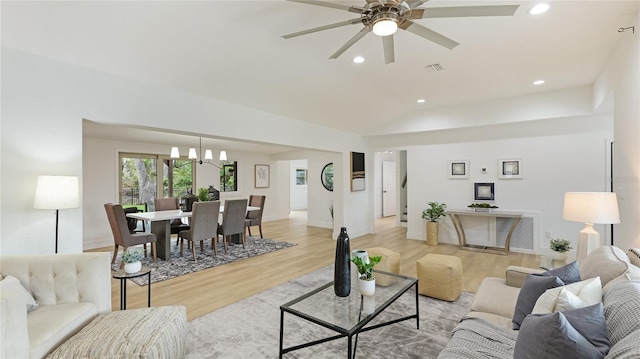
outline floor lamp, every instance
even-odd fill
[[[564,200],[563,219],[570,221],[585,223],[585,227],[579,233],[576,259],[579,262],[585,258],[591,251],[600,246],[600,235],[593,227],[594,224],[613,224],[620,223],[619,213],[616,194],[613,192],[566,192]]]
[[[52,176],[42,175],[38,177],[34,202],[34,209],[56,209],[55,249],[55,253],[58,253],[58,227],[59,209],[80,208],[79,189],[79,181],[77,176]]]

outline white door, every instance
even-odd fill
[[[392,216],[396,215],[396,163],[389,161],[383,161],[382,164],[382,217]]]

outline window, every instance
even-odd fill
[[[220,192],[236,192],[238,189],[238,165],[237,161],[221,161],[220,164],[221,165],[220,172]]]
[[[296,185],[307,185],[307,173],[308,175],[307,169],[296,169]]]
[[[183,159],[173,159],[163,156],[143,154],[120,153],[120,203],[124,206],[135,206],[144,210],[146,205],[148,210],[153,211],[156,197],[182,197],[187,193],[187,189],[192,188],[195,181],[194,166],[196,161]]]

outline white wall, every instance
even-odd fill
[[[473,191],[473,182],[487,182],[495,184],[495,203],[501,210],[526,212],[530,215],[539,216],[539,228],[533,232],[538,235],[533,248],[546,248],[549,240],[543,237],[545,232],[551,232],[553,238],[564,238],[573,242],[576,249],[578,232],[585,224],[563,221],[562,216],[564,193],[568,191],[607,191],[607,178],[608,142],[612,137],[612,131],[599,131],[591,133],[508,139],[462,143],[442,144],[409,147],[407,151],[408,171],[408,199],[409,219],[407,237],[414,239],[425,240],[425,225],[421,215],[428,201],[445,202],[449,209],[462,209],[474,202]],[[523,179],[498,179],[498,159],[522,158]],[[470,160],[470,179],[449,179],[447,171],[449,160]],[[449,219],[444,218],[439,238],[441,242],[457,243],[457,238]],[[604,226],[596,226],[604,237]],[[488,170],[486,174],[481,173],[482,166]]]
[[[628,30],[620,34],[621,40],[611,57],[607,66],[594,87],[594,101],[596,105],[613,96],[614,116],[614,133],[615,137],[614,152],[614,169],[613,186],[618,198],[621,223],[614,226],[614,244],[623,249],[640,248],[640,117],[640,38],[638,34],[640,27],[640,9],[631,23],[625,23],[624,26],[635,26],[635,35]]]
[[[307,160],[291,160],[290,163],[290,172],[289,176],[290,186],[290,210],[300,210],[307,209],[308,203],[307,196],[308,198],[308,184],[301,185],[297,185],[296,180],[296,170],[301,169],[308,169]]]
[[[78,175],[83,186],[82,120],[86,119],[105,124],[121,124],[163,129],[173,131],[263,142],[338,152],[365,151],[367,147],[363,139],[355,134],[325,128],[213,99],[207,98],[78,67],[2,47],[1,55],[2,103],[0,222],[11,223],[0,228],[0,251],[4,254],[51,253],[53,249],[55,223],[53,212],[32,209],[36,177],[41,174],[55,174]],[[360,213],[370,206],[370,199],[346,192],[334,192],[340,223],[357,223],[362,229],[354,232],[363,234],[374,225],[372,216],[362,221]],[[83,209],[60,211],[60,242],[59,249],[60,253],[79,252],[83,250]],[[341,208],[346,203],[352,208],[348,211]]]

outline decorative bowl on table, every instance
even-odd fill
[[[474,210],[474,212],[489,212],[500,207],[486,203],[474,203],[468,206],[468,207]]]

